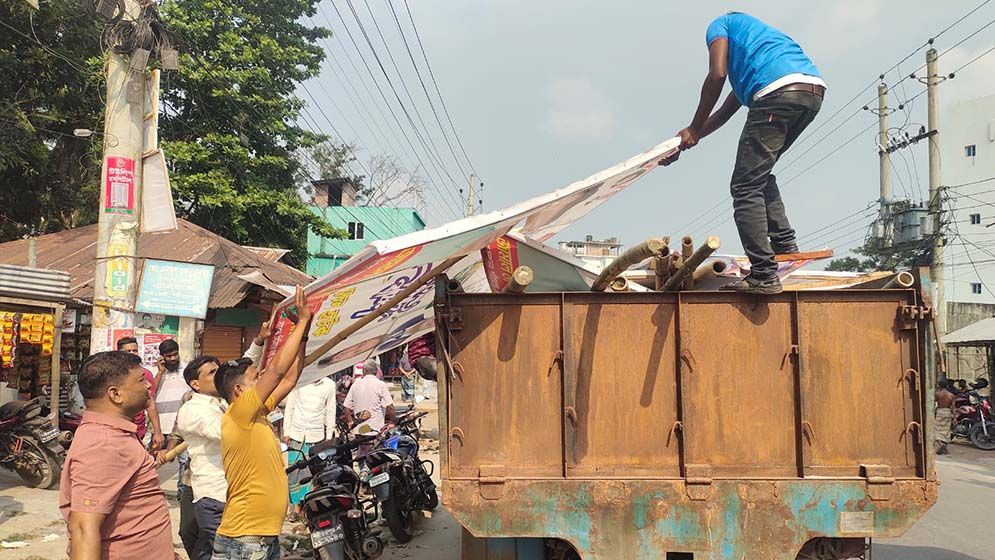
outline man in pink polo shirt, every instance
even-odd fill
[[[134,415],[147,407],[150,388],[143,374],[140,357],[121,351],[96,353],[85,361],[78,378],[79,389],[86,402],[86,410],[65,461],[60,487],[60,510],[66,520],[70,539],[69,552],[71,560],[96,560],[104,558],[119,560],[173,560],[172,532],[167,503],[155,469],[155,462],[137,438]]]

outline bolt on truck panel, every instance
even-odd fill
[[[696,560],[795,559],[804,545],[820,537],[857,539],[899,536],[936,501],[937,485],[933,467],[931,418],[925,412],[932,389],[922,372],[927,310],[914,290],[846,290],[795,292],[762,298],[715,292],[633,293],[465,294],[452,282],[439,281],[436,302],[441,361],[447,375],[440,375],[440,430],[444,504],[475,538],[557,538],[568,542],[584,560],[663,558],[667,552],[690,552]],[[511,553],[499,557],[526,560],[526,555]]]

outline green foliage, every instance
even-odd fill
[[[305,16],[314,15],[317,0],[164,0],[159,10],[179,46],[181,70],[162,74],[160,141],[167,157],[177,214],[240,244],[289,248],[297,264],[305,263],[307,229],[328,237],[345,236],[312,214],[301,199],[300,178],[304,174],[299,154],[307,153],[327,138],[296,126],[304,102],[293,94],[298,84],[318,74],[324,54],[315,42],[330,32],[301,24]],[[24,35],[0,25],[0,175],[0,241],[18,238],[35,229],[43,232],[89,224],[96,220],[100,172],[100,135],[84,140],[71,136],[74,128],[102,129],[104,92],[101,29],[82,8],[78,0],[52,0],[32,15],[23,2],[0,2],[0,19]]]
[[[923,245],[916,245],[898,248],[884,246],[879,239],[870,238],[862,246],[851,251],[855,254],[865,258],[850,256],[834,259],[827,265],[826,271],[835,271],[866,272],[877,271],[904,270],[924,265],[928,262],[928,252],[923,251]]]
[[[310,150],[326,139],[294,124],[305,103],[294,95],[297,84],[318,74],[324,54],[315,43],[329,31],[302,25],[301,18],[315,14],[316,0],[259,0],[234,3],[222,0],[166,0],[161,7],[162,14],[181,47],[181,70],[163,79],[161,133],[164,149],[172,167],[171,180],[179,214],[238,243],[290,248],[297,264],[306,260],[306,229],[327,237],[344,236],[310,212],[301,199],[298,187],[302,169],[296,154]]]
[[[35,231],[43,233],[90,223],[96,219],[100,165],[99,142],[73,137],[73,128],[101,129],[103,62],[99,43],[100,29],[83,16],[78,2],[54,0],[35,13],[23,1],[0,2],[0,21],[12,27],[0,26],[0,182],[0,242],[16,239]]]

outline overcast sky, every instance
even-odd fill
[[[811,127],[826,126],[788,151],[776,168],[789,216],[805,248],[837,247],[838,255],[860,244],[866,222],[860,215],[805,239],[806,235],[857,211],[878,198],[878,162],[875,149],[876,116],[863,110],[822,142],[816,142],[868,101],[875,105],[876,87],[870,87],[858,100],[843,106],[881,73],[981,2],[887,0],[724,2],[549,0],[409,0],[426,52],[466,150],[485,183],[484,209],[494,210],[582,179],[664,140],[690,122],[707,65],[704,31],[713,18],[731,9],[747,11],[793,36],[817,65],[830,87],[821,113]],[[722,129],[685,154],[677,165],[657,170],[566,231],[557,239],[618,236],[627,246],[655,235],[712,234],[722,237],[724,253],[741,251],[727,200],[736,144],[747,111],[743,109]],[[325,114],[345,139],[356,143],[363,153],[399,153],[404,164],[414,162],[402,136],[393,136],[395,126],[330,2],[325,0],[315,22],[335,32],[327,44],[333,54],[318,79],[307,84],[324,113],[311,109],[316,122],[327,132]],[[456,180],[461,179],[404,50],[386,0],[368,1],[445,164]],[[941,104],[995,93],[995,52],[941,86]],[[923,198],[927,187],[925,143],[896,158],[895,194]],[[994,25],[940,59],[940,72],[949,72],[995,44]],[[983,8],[936,40],[940,52],[995,18],[995,3]],[[452,212],[440,197],[455,205],[455,187],[441,174],[433,173],[439,186],[449,184],[446,196],[430,190],[427,216],[432,226],[448,219]],[[335,0],[403,124],[407,122],[369,51],[345,0]],[[926,95],[915,100],[910,111],[892,115],[893,125],[925,122]],[[394,75],[363,0],[352,0],[389,72]],[[886,77],[889,84],[917,69],[926,60],[924,49]],[[892,95],[906,100],[922,91],[923,85],[907,79]],[[402,0],[392,0],[410,41],[414,42]],[[839,147],[834,154],[786,185],[788,180]],[[721,202],[706,218],[688,228],[686,224]],[[405,92],[394,77],[401,98],[409,105]]]

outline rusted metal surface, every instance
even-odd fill
[[[917,480],[896,482],[893,500],[878,502],[868,499],[864,484],[854,480],[716,481],[712,499],[700,502],[688,498],[683,480],[559,480],[509,481],[501,500],[484,500],[475,481],[444,481],[447,508],[464,528],[477,538],[505,538],[509,537],[560,538],[570,543],[585,560],[662,559],[666,552],[693,552],[696,560],[793,560],[807,541],[820,537],[897,537],[906,531],[936,500],[936,483]],[[531,557],[510,555],[497,557],[517,560]],[[463,556],[467,560],[492,556]]]
[[[488,538],[560,538],[570,542],[585,560],[661,558],[665,552],[692,552],[704,559],[792,559],[808,540],[819,537],[891,537],[900,535],[936,501],[936,485],[927,433],[931,430],[921,365],[923,318],[903,316],[904,307],[923,307],[913,290],[796,292],[762,298],[714,292],[582,293],[505,295],[447,294],[439,305],[440,342],[448,351],[440,421],[449,435],[442,451],[445,504],[474,536]],[[450,329],[450,317],[460,317],[460,329]]]

